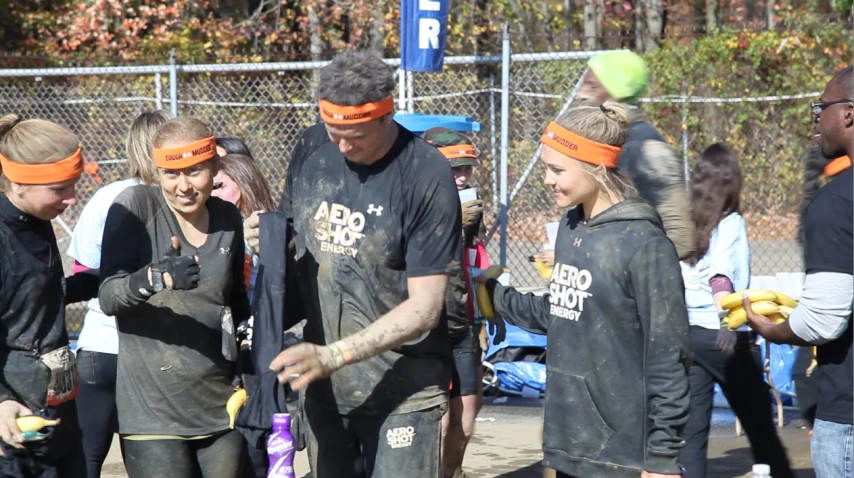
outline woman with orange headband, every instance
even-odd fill
[[[574,107],[548,126],[541,139],[546,170],[544,185],[553,190],[558,206],[570,209],[560,222],[555,252],[555,264],[548,293],[542,296],[520,293],[491,279],[480,279],[492,296],[496,314],[508,322],[548,337],[547,378],[543,445],[545,466],[556,469],[558,477],[679,477],[677,458],[682,442],[681,431],[688,418],[688,326],[679,261],[673,244],[667,239],[659,216],[647,202],[631,197],[632,189],[616,168],[621,145],[626,141],[630,121],[625,106],[607,101],[600,107]]]
[[[193,117],[169,120],[158,129],[153,142],[153,160],[159,171],[159,186],[138,185],[125,190],[117,198],[107,216],[102,247],[100,305],[105,314],[115,316],[119,333],[119,351],[116,393],[120,433],[124,441],[126,466],[130,478],[159,477],[195,477],[198,469],[205,478],[231,478],[239,476],[243,438],[236,430],[230,430],[226,404],[233,392],[237,348],[234,325],[249,317],[250,310],[243,279],[243,239],[241,214],[233,204],[211,196],[218,167],[215,139],[206,125]]]
[[[38,476],[85,477],[82,445],[74,399],[78,390],[79,378],[74,355],[70,350],[65,324],[65,304],[93,297],[97,292],[97,274],[81,274],[64,280],[61,258],[50,221],[76,203],[75,186],[83,170],[82,154],[78,139],[69,129],[51,122],[37,119],[24,121],[13,115],[0,118],[0,189],[3,193],[0,197],[0,325],[5,344],[1,351],[2,377],[0,388],[0,435],[3,441],[0,451],[0,476],[33,477]],[[15,418],[26,415],[38,415],[47,419],[60,419],[59,425],[34,432],[21,433]]]

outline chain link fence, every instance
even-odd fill
[[[236,136],[247,142],[266,177],[277,201],[282,191],[290,153],[305,128],[319,120],[312,91],[324,62],[290,63],[227,65],[194,65],[60,69],[0,70],[0,112],[52,120],[70,127],[80,137],[86,160],[99,166],[88,168],[78,187],[79,206],[70,209],[54,222],[60,249],[65,251],[79,212],[98,187],[123,177],[126,129],[143,110],[167,109],[208,122],[217,136]],[[801,157],[807,144],[808,111],[804,97],[757,99],[736,102],[725,99],[702,99],[680,96],[680,92],[659,92],[650,90],[660,96],[645,99],[642,109],[684,159],[687,171],[697,154],[712,142],[726,140],[740,153],[746,180],[743,202],[752,240],[754,275],[801,271],[801,254],[795,238],[797,203],[800,197]],[[528,261],[546,242],[545,223],[558,220],[562,213],[554,204],[551,192],[542,186],[544,170],[538,156],[539,137],[545,125],[571,104],[592,52],[569,52],[513,55],[510,68],[508,139],[506,259],[515,285],[529,288],[545,284]],[[488,248],[493,262],[498,262],[500,238],[495,227],[499,214],[501,103],[502,56],[446,57],[444,73],[409,73],[400,90],[411,110],[424,114],[463,115],[481,123],[480,131],[472,135],[483,164],[473,178],[486,202],[485,223],[490,232]],[[776,126],[780,117],[803,110],[806,126],[804,131],[785,131]],[[72,334],[80,329],[86,304],[69,305],[68,327]],[[732,118],[741,118],[735,127]]]

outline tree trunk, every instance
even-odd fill
[[[585,0],[584,7],[584,26],[585,48],[589,50],[596,50],[599,48],[600,40],[600,20],[599,5],[601,0]]]
[[[369,49],[379,54],[382,58],[384,51],[385,19],[384,17],[385,13],[384,8],[386,3],[382,0],[374,0],[373,19],[369,41]]]
[[[663,31],[663,21],[662,17],[663,9],[663,5],[662,0],[646,0],[646,7],[645,16],[646,20],[644,40],[644,51],[654,51],[658,49]]]
[[[564,0],[564,17],[566,25],[566,31],[564,32],[566,35],[566,39],[564,49],[564,51],[569,51],[572,47],[572,36],[570,33],[573,28],[572,21],[572,0]]]
[[[775,0],[766,0],[765,10],[766,16],[766,30],[773,30],[775,27],[775,22],[774,18],[775,14]]]
[[[635,17],[635,50],[642,54],[645,48],[645,40],[647,29],[645,23],[645,11],[648,7],[644,2],[644,0],[636,0],[634,13]]]
[[[705,13],[706,25],[706,33],[711,34],[715,33],[718,29],[718,0],[706,0],[706,9]]]

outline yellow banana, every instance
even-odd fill
[[[741,307],[737,307],[732,309],[724,320],[724,322],[730,330],[736,330],[747,323],[747,312]],[[769,301],[752,302],[751,306],[752,310],[757,314],[769,316],[780,312],[780,306],[773,302]]]
[[[499,265],[493,265],[484,271],[483,271],[481,275],[487,278],[493,279],[497,279],[504,273],[504,269]]]
[[[245,389],[239,388],[229,399],[226,405],[226,409],[229,416],[229,428],[234,430],[234,423],[239,411],[248,399],[248,395]]]
[[[776,302],[782,306],[785,306],[793,309],[798,306],[798,302],[788,296],[784,294],[779,292],[775,292],[777,296]]]
[[[722,309],[732,310],[742,306],[743,302],[742,294],[747,294],[748,298],[751,303],[755,302],[768,301],[775,302],[777,299],[777,294],[773,291],[762,289],[746,289],[746,290],[735,292],[724,297],[721,302]]]
[[[539,275],[544,279],[549,280],[551,277],[553,270],[553,268],[547,265],[544,261],[538,260],[534,261],[534,266]]]
[[[483,318],[490,319],[495,319],[495,314],[489,294],[484,284],[479,284],[478,282],[476,289],[476,296],[478,307]],[[484,277],[492,279],[498,279],[504,271],[502,267],[494,264],[480,274]]]
[[[51,427],[59,424],[61,420],[47,420],[39,416],[24,416],[16,418],[16,424],[18,428],[22,433],[27,432],[31,432],[40,430],[45,427]]]
[[[775,323],[780,323],[785,322],[786,318],[782,313],[776,313],[768,316],[769,319]]]
[[[495,319],[495,313],[487,290],[484,284],[477,284],[476,293],[478,307],[483,318],[488,319]]]
[[[791,307],[783,305],[779,305],[779,314],[785,319],[787,319],[794,309]]]

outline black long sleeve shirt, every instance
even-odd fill
[[[62,264],[51,223],[24,213],[14,206],[5,195],[0,195],[0,333],[4,339],[0,359],[4,369],[0,380],[0,401],[11,398],[21,401],[30,407],[40,408],[44,406],[50,375],[39,362],[39,356],[68,344],[65,319]]]

